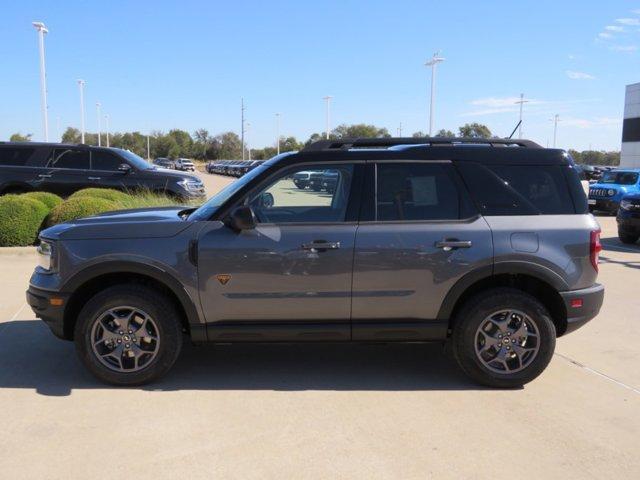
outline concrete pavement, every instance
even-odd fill
[[[604,248],[600,279],[608,287],[601,316],[580,330],[558,341],[557,353],[544,375],[521,390],[505,391],[484,389],[469,382],[436,345],[335,345],[186,347],[174,370],[161,382],[144,388],[113,388],[97,383],[77,361],[72,343],[57,340],[24,304],[24,291],[36,258],[32,252],[0,253],[0,471],[3,478],[271,478],[486,478],[506,475],[521,478],[636,478],[640,477],[640,349],[638,341],[640,245],[624,246],[615,237],[615,218],[601,217]]]

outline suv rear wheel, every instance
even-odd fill
[[[533,380],[544,371],[551,359],[555,348],[556,332],[550,316],[545,307],[532,296],[518,290],[505,288],[486,291],[466,302],[456,316],[452,340],[452,348],[454,356],[463,371],[476,382],[490,387],[507,388],[519,387]]]
[[[165,374],[175,363],[182,346],[182,332],[178,314],[173,304],[153,289],[143,286],[130,284],[107,288],[90,299],[80,312],[75,328],[75,339],[76,349],[82,361],[97,378],[104,382],[117,385],[140,385],[156,380]]]
[[[640,237],[640,236],[632,234],[630,234],[619,229],[618,232],[618,236],[621,242],[627,244],[634,244]]]

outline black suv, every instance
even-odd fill
[[[83,188],[93,187],[112,188],[126,191],[140,189],[166,193],[182,199],[201,198],[205,196],[204,185],[198,177],[181,173],[158,169],[130,151],[114,148],[106,148],[72,144],[0,142],[0,194],[34,191],[47,191],[63,196],[67,196]]]
[[[498,387],[517,387],[537,377],[552,359],[556,338],[580,327],[599,313],[605,288],[597,283],[600,228],[591,214],[571,157],[561,150],[547,149],[523,140],[392,138],[317,142],[300,152],[278,155],[222,189],[199,208],[170,207],[108,213],[53,226],[40,234],[40,262],[31,278],[27,296],[29,304],[58,337],[75,341],[81,360],[100,380],[123,385],[147,383],[165,374],[178,357],[185,334],[194,342],[447,342],[463,371],[482,384]],[[332,173],[326,192],[300,188],[296,180],[324,175]]]

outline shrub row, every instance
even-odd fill
[[[41,229],[72,220],[105,212],[130,208],[174,205],[179,202],[165,195],[148,192],[130,194],[111,189],[91,188],[78,191],[65,200],[58,196],[47,192],[31,192],[17,195],[11,194],[0,197],[0,246],[23,246],[35,244],[39,233]]]

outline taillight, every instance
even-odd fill
[[[595,270],[598,271],[599,254],[602,250],[602,245],[600,239],[601,230],[599,229],[590,232],[590,257],[591,263]]]

